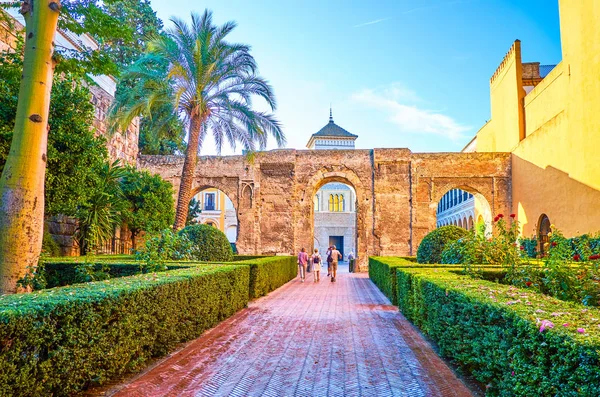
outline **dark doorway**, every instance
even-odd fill
[[[539,219],[538,236],[539,245],[538,250],[541,257],[545,257],[546,249],[545,244],[549,243],[549,239],[548,235],[551,230],[551,224],[549,219],[546,214],[542,214]]]
[[[329,246],[335,245],[338,251],[344,256],[344,249],[343,251],[344,245],[344,237],[342,236],[329,236]]]

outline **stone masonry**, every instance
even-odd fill
[[[303,247],[312,248],[314,239],[314,219],[313,198],[318,189],[328,182],[341,182],[352,186],[356,192],[356,220],[357,254],[359,269],[366,270],[368,255],[415,255],[419,243],[425,235],[436,227],[436,210],[439,199],[450,189],[459,188],[474,194],[481,194],[489,203],[493,213],[509,213],[511,200],[511,159],[509,153],[414,153],[406,149],[342,150],[320,151],[284,149],[257,153],[252,160],[244,156],[209,156],[199,157],[194,184],[194,194],[209,187],[219,188],[231,199],[238,213],[239,228],[237,246],[241,254],[293,254]],[[174,185],[174,193],[178,191],[184,157],[174,156],[142,156],[138,156],[138,167],[160,175]]]

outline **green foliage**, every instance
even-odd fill
[[[534,236],[530,238],[523,237],[519,237],[520,249],[523,255],[527,256],[529,258],[536,258],[538,255],[538,242],[537,237]]]
[[[369,277],[374,284],[378,287],[391,302],[392,304],[397,305],[396,269],[400,267],[405,267],[434,268],[440,266],[437,264],[418,264],[415,257],[369,257]],[[453,268],[459,269],[459,266],[449,266]]]
[[[87,201],[92,194],[90,187],[96,183],[99,171],[108,158],[104,139],[95,137],[91,123],[94,117],[93,106],[90,102],[91,95],[88,88],[75,76],[67,73],[54,80],[50,106],[46,177],[45,192],[46,214],[52,215],[61,214],[73,216],[77,212],[78,203]],[[23,64],[21,54],[18,48],[17,52],[0,52],[0,127],[0,172],[2,171],[10,146],[15,119],[18,94]]]
[[[202,118],[202,127],[199,132],[201,143],[210,132],[214,136],[218,152],[226,141],[234,148],[237,143],[241,143],[245,149],[253,150],[257,147],[265,148],[270,133],[281,146],[286,142],[279,123],[272,114],[252,110],[252,97],[261,97],[274,110],[275,104],[273,90],[266,80],[257,75],[257,65],[247,45],[230,43],[225,40],[237,25],[232,21],[220,26],[213,25],[211,12],[207,10],[201,15],[193,13],[191,26],[181,19],[173,18],[174,27],[155,37],[148,43],[146,55],[130,67],[122,79],[136,81],[135,87],[117,98],[111,114],[121,127],[126,126],[133,117],[140,116],[150,117],[154,114],[168,113],[170,105],[171,119],[184,119],[184,128],[190,132],[193,124]],[[194,114],[196,109],[201,109],[199,114]],[[198,124],[194,128],[197,134]]]
[[[417,252],[417,261],[420,263],[441,263],[441,256],[444,249],[447,244],[460,238],[467,236],[469,232],[464,229],[450,225],[449,226],[445,226],[435,229],[424,237],[419,246]]]
[[[436,342],[442,355],[453,360],[480,382],[487,385],[486,394],[493,396],[554,396],[559,395],[595,396],[600,395],[600,330],[598,326],[600,314],[597,309],[587,309],[580,305],[561,301],[532,291],[458,275],[446,270],[403,267],[397,267],[397,289],[399,306],[405,316]],[[548,322],[554,323],[552,329]]]
[[[146,239],[144,248],[136,252],[136,259],[143,263],[141,270],[145,272],[154,271],[165,270],[167,262],[173,260],[191,260],[195,251],[193,247],[193,243],[189,238],[187,234],[175,233],[170,229],[165,229],[159,234]]]
[[[290,256],[277,256],[275,257],[261,257],[235,262],[236,265],[248,265],[250,268],[250,280],[249,287],[250,299],[254,299],[273,291],[289,281],[295,278],[297,274],[297,264],[296,257]]]
[[[51,236],[47,231],[44,231],[42,243],[42,254],[48,256],[56,256],[60,255],[60,247],[58,244]]]
[[[43,255],[38,262],[37,266],[33,267],[29,267],[26,269],[27,271],[23,278],[17,281],[17,285],[27,291],[41,290],[47,288],[48,283],[47,282],[45,268],[46,264]]]
[[[25,294],[0,296],[0,339],[4,348],[0,350],[0,391],[7,396],[73,395],[92,385],[102,384],[126,372],[138,370],[146,365],[149,359],[165,355],[180,343],[193,339],[244,307],[248,302],[249,266],[227,266],[203,265],[187,269],[95,282]]]
[[[200,201],[199,201],[194,198],[192,198],[189,205],[186,221],[186,226],[198,224],[197,218],[201,213],[201,205]]]
[[[193,259],[198,261],[219,262],[217,261],[230,262],[233,260],[233,252],[230,244],[226,236],[223,232],[212,226],[203,224],[187,226],[178,233],[187,236],[193,244],[191,254]]]
[[[138,171],[133,168],[127,168],[126,172],[121,181],[121,189],[123,197],[126,201],[127,208],[123,213],[123,220],[126,222],[131,233],[132,245],[135,249],[135,238],[142,231],[152,234],[167,228],[174,222],[174,211],[173,188],[170,182],[165,181],[158,175],[152,175],[146,171]]]
[[[116,161],[111,164],[104,164],[99,173],[99,177],[90,188],[92,193],[87,201],[80,203],[79,207],[76,212],[76,217],[78,220],[78,227],[76,231],[76,237],[79,243],[81,255],[86,255],[89,250],[95,250],[102,244],[108,241],[112,238],[115,228],[121,224],[123,211],[126,209],[126,202],[123,197],[121,187],[120,180],[125,176],[126,170]]]

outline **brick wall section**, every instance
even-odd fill
[[[251,161],[243,156],[201,157],[198,162],[194,187],[195,193],[207,187],[215,187],[226,193],[233,202],[238,214],[239,228],[238,251],[245,254],[259,254],[294,253],[302,247],[312,248],[314,223],[313,196],[319,188],[328,182],[344,182],[354,187],[357,197],[357,251],[361,270],[366,269],[368,255],[414,255],[423,236],[435,228],[435,215],[438,201],[449,189],[460,188],[485,198],[491,206],[492,213],[509,213],[511,198],[511,172],[510,153],[413,153],[406,149],[374,149],[317,151],[279,150],[258,153]],[[138,157],[138,167],[160,175],[173,183],[177,193],[184,158],[175,156],[142,156]]]

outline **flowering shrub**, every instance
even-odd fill
[[[532,258],[536,258],[538,255],[538,241],[536,236],[530,237],[532,238],[520,237],[519,241],[521,253],[524,257]]]
[[[484,231],[486,225],[480,225],[481,230],[478,232],[468,232],[466,236],[446,245],[441,256],[441,262],[445,264],[463,264],[467,273],[474,276],[481,275],[481,271],[482,265],[496,265],[504,267],[510,275],[516,273],[521,260],[521,255],[516,243],[519,232],[519,224],[514,218],[514,214],[510,215],[508,221],[501,213],[494,218],[496,225],[496,234],[490,237],[486,237]]]

